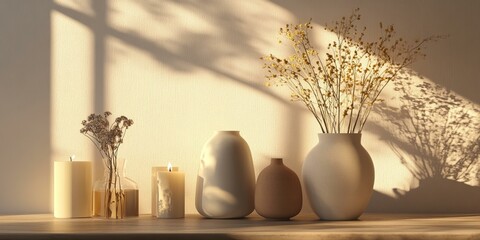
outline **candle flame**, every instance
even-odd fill
[[[169,167],[167,167],[169,172],[172,172],[172,165],[169,161],[168,166]]]
[[[75,159],[75,155],[71,155],[70,157],[70,161],[73,161]]]

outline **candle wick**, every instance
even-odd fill
[[[75,155],[71,155],[73,156],[70,156],[70,161],[72,162],[75,157]]]

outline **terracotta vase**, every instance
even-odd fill
[[[201,161],[197,179],[195,205],[198,212],[205,217],[212,218],[241,218],[250,214],[254,209],[255,175],[251,153],[248,144],[240,135],[238,131],[218,131],[209,139],[203,148],[201,155]]]
[[[279,158],[271,158],[271,164],[262,171],[258,176],[255,194],[255,208],[258,214],[266,218],[271,219],[287,220],[297,215],[300,211],[302,207],[302,194],[301,185],[298,176],[290,169],[283,164],[283,159]]]
[[[302,174],[306,193],[312,208],[319,218],[325,220],[353,220],[358,218],[363,212],[367,206],[373,191],[374,177],[374,168],[372,160],[368,153],[361,144],[361,134],[319,134],[319,142],[310,152],[304,162]]]

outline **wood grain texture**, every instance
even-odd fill
[[[312,216],[304,216],[295,218],[291,221],[271,221],[255,216],[243,219],[220,220],[216,219],[205,219],[195,215],[189,215],[184,219],[157,219],[147,215],[121,220],[107,220],[96,218],[64,219],[56,219],[51,215],[30,215],[0,216],[0,239],[133,239],[137,240],[146,239],[254,239],[262,240],[271,239],[411,239],[480,239],[480,215],[401,215],[365,214],[357,221],[318,221]]]

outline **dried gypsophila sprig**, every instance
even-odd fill
[[[285,28],[280,28],[280,35],[286,38],[293,48],[294,53],[286,58],[280,58],[271,54],[261,58],[264,62],[264,68],[268,70],[266,86],[287,86],[291,91],[291,101],[302,101],[308,109],[315,117],[323,133],[348,133],[361,132],[375,102],[380,100],[379,95],[388,83],[401,75],[403,69],[415,61],[419,56],[425,56],[424,51],[426,43],[442,38],[442,36],[430,36],[411,43],[397,36],[393,25],[385,27],[380,23],[382,33],[376,41],[369,41],[365,39],[366,26],[359,29],[356,23],[361,18],[358,7],[348,18],[344,17],[331,27],[324,28],[336,34],[337,39],[329,44],[324,58],[320,58],[320,53],[313,47],[309,39],[308,33],[313,27],[310,21],[304,24],[294,25],[287,24]]]
[[[119,147],[122,143],[128,128],[133,125],[133,120],[123,116],[117,117],[111,125],[108,119],[111,113],[107,111],[102,114],[92,114],[88,116],[87,120],[83,120],[81,124],[84,126],[79,130],[83,134],[95,144],[105,162],[106,168],[112,169],[112,167],[116,168],[117,155]]]

